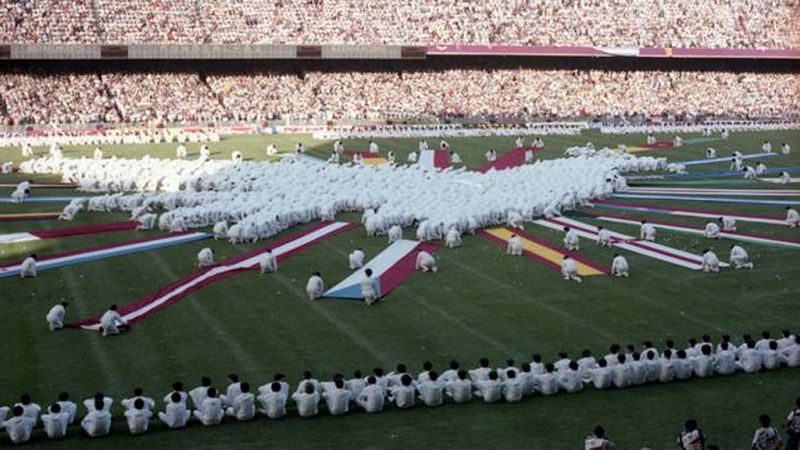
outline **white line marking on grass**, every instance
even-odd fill
[[[245,350],[242,346],[226,329],[214,315],[209,313],[206,307],[199,301],[190,301],[186,302],[194,313],[200,317],[202,325],[215,334],[218,338],[229,350],[230,355],[234,358],[238,367],[246,369],[249,373],[253,374],[264,373],[264,369],[258,362],[259,360]],[[164,260],[158,253],[151,252],[150,256],[161,271],[168,275],[172,279],[178,279],[180,278]]]
[[[437,306],[431,304],[420,296],[415,294],[413,290],[404,285],[397,288],[405,292],[415,301],[426,309],[436,314],[446,320],[454,324],[468,333],[481,340],[487,343],[495,349],[509,357],[513,358],[521,354],[525,354],[525,352],[519,352],[514,349],[513,350],[507,345],[478,331],[473,327],[469,326],[459,319],[449,314],[445,311]]]
[[[523,290],[497,280],[496,279],[461,262],[456,259],[448,260],[448,261],[469,272],[488,282],[505,290],[513,292],[518,297],[524,299],[530,299],[530,293]],[[582,321],[571,314],[550,304],[534,301],[533,304],[542,308],[569,321],[572,325],[579,323],[583,326],[606,338],[613,341],[615,337],[603,330],[594,326],[591,322]]]
[[[332,324],[335,328],[368,353],[380,363],[388,366],[395,363],[391,360],[386,353],[381,351],[372,345],[369,340],[360,334],[351,327],[338,319],[332,314],[320,303],[319,305],[310,305],[312,310],[321,315]],[[305,292],[290,282],[286,277],[281,275],[279,271],[270,275],[277,282],[286,289],[300,299],[308,303],[312,303],[308,298]]]
[[[111,363],[109,356],[104,346],[99,343],[98,338],[101,334],[99,332],[94,335],[87,335],[88,341],[91,348],[89,353],[91,354],[100,370],[105,382],[101,383],[94,382],[97,386],[112,386],[116,388],[116,383],[120,383],[122,380],[120,373],[116,368],[115,364]],[[70,305],[70,309],[75,311],[80,317],[84,316],[84,298],[78,284],[72,271],[73,269],[68,267],[63,270],[61,274],[68,292],[68,296],[71,300]]]

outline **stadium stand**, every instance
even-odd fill
[[[195,72],[169,73],[131,73],[127,72],[76,74],[23,73],[0,74],[0,96],[5,104],[5,124],[122,122],[137,123],[172,123],[228,120],[249,121],[279,119],[312,120],[401,118],[406,119],[444,118],[559,118],[680,116],[745,117],[787,117],[800,111],[800,77],[796,74],[669,71],[533,70],[492,70],[458,69],[435,71],[368,72],[313,71],[301,73],[202,74]]]
[[[447,2],[417,0],[408,2],[340,0],[289,0],[277,2],[269,0],[113,0],[14,0],[0,5],[0,42],[27,43],[207,43],[276,44],[393,44],[416,45],[460,43],[465,44],[505,44],[730,48],[799,48],[800,40],[796,19],[798,5],[796,0],[715,0],[696,2],[668,2],[653,0],[502,0]]]

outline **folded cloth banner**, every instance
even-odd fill
[[[784,184],[783,180],[779,178],[760,178],[759,181],[770,183],[780,184]],[[800,178],[789,178],[789,183],[800,183]]]
[[[357,154],[363,159],[382,158],[381,154],[376,152],[377,153],[372,153],[368,151],[345,150],[344,152],[346,156],[349,156],[352,160]]]
[[[32,241],[40,239],[30,233],[26,232],[18,232],[5,234],[0,235],[0,244],[11,244]]]
[[[0,203],[67,203],[75,199],[82,199],[87,197],[73,196],[62,196],[46,197],[29,197],[25,198],[22,202],[19,202],[15,199],[8,197],[4,198],[0,198]]]
[[[767,179],[752,180],[741,178],[734,179],[717,179],[695,180],[671,181],[666,181],[658,179],[647,180],[641,179],[628,182],[628,186],[635,187],[653,186],[658,187],[681,186],[711,186],[715,187],[724,186],[752,186],[756,185],[761,181],[766,181]]]
[[[520,230],[508,228],[493,228],[478,231],[479,235],[505,248],[512,235],[515,234],[520,237],[523,249],[523,254],[528,257],[546,265],[559,273],[565,255],[569,255],[576,261],[579,275],[586,276],[607,275],[607,273],[603,268],[578,254],[561,249],[544,242],[527,233]]]
[[[702,256],[693,254],[658,243],[639,240],[631,236],[609,230],[613,246],[689,269],[696,270],[702,269]],[[537,225],[556,230],[561,230],[568,225],[582,237],[596,241],[599,230],[595,226],[564,217],[560,217],[556,219],[545,219],[534,221]],[[727,267],[727,263],[720,263],[721,267]]]
[[[635,176],[629,178],[634,180],[639,179],[653,179],[659,177],[665,179],[679,179],[704,177],[716,177],[739,176],[743,176],[743,171],[727,170],[720,170],[718,171],[712,171],[694,172],[670,174],[659,176]],[[783,172],[794,173],[800,173],[800,167],[769,167],[766,171],[767,174],[779,174]]]
[[[482,173],[484,173],[492,169],[499,170],[521,166],[525,164],[525,153],[528,151],[536,152],[541,150],[543,148],[537,147],[519,147],[508,151],[499,157],[496,161],[487,163],[477,170]]]
[[[368,267],[373,273],[373,278],[377,280],[379,296],[384,297],[392,290],[399,285],[415,272],[417,255],[422,251],[433,253],[440,249],[436,244],[407,240],[398,240],[382,251],[356,271],[324,293],[322,297],[358,300],[364,300],[361,289],[361,282],[366,277],[365,271]]]
[[[666,207],[619,202],[612,202],[601,200],[595,200],[589,205],[598,209],[621,210],[680,216],[708,218],[717,219],[724,216],[733,218],[738,221],[758,223],[784,226],[788,223],[783,219],[774,217],[719,211]]]
[[[685,195],[695,196],[697,195],[708,196],[721,196],[725,195],[735,197],[796,197],[800,196],[800,190],[794,189],[730,189],[720,188],[716,189],[710,188],[668,187],[630,187],[621,194],[625,194]]]
[[[445,169],[450,167],[450,156],[448,150],[432,150],[422,150],[419,155],[418,164],[422,167],[428,169]]]
[[[184,233],[167,237],[159,237],[107,245],[71,252],[43,256],[38,259],[36,266],[38,272],[65,266],[79,264],[113,257],[136,253],[205,239],[212,236],[208,233],[194,232],[196,233]],[[21,264],[0,266],[0,278],[6,278],[20,275]]]
[[[721,157],[702,159],[678,162],[674,163],[684,166],[691,166],[706,165],[720,163],[729,163],[733,159],[733,155],[728,157]],[[742,156],[741,159],[744,160],[760,159],[777,156],[779,154],[772,152],[762,153],[747,154]]]
[[[208,285],[230,277],[236,274],[256,268],[267,249],[271,248],[273,254],[279,262],[292,256],[323,240],[345,231],[355,228],[359,224],[338,222],[323,222],[263,247],[225,260],[216,266],[199,270],[163,287],[139,300],[119,307],[118,312],[129,324],[133,324],[162,310],[186,297],[192,293]],[[96,331],[99,327],[99,317],[93,317],[76,322],[70,326]]]
[[[712,197],[685,195],[675,195],[635,194],[620,193],[622,194],[614,194],[611,198],[636,199],[667,200],[696,201],[739,204],[768,205],[800,205],[800,201],[792,200],[766,200],[750,199],[730,198]]]
[[[448,169],[451,165],[450,160],[450,156],[449,151],[445,150],[438,149],[434,151],[434,167],[437,169]]]
[[[672,141],[659,141],[653,144],[646,144],[639,146],[630,146],[626,148],[626,152],[630,153],[634,153],[664,149],[671,148],[674,146]]]
[[[0,244],[15,243],[45,239],[49,239],[73,236],[111,232],[136,230],[139,224],[137,221],[126,221],[124,222],[118,222],[78,226],[28,232],[22,232],[0,235]]]
[[[742,233],[720,231],[719,236],[723,238],[752,243],[800,249],[800,241],[793,240],[779,239],[767,236]],[[657,222],[647,220],[651,224],[656,228],[697,235],[705,235],[705,231],[703,228]],[[616,223],[629,225],[640,226],[640,221],[623,217],[603,215],[595,217],[599,220]]]
[[[32,213],[10,214],[0,214],[0,222],[13,221],[40,220],[49,220],[56,219],[62,214],[59,212],[47,212],[45,213]]]

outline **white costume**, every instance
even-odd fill
[[[149,424],[149,420],[153,415],[152,411],[145,409],[137,409],[129,409],[124,412],[126,418],[130,433],[135,435],[139,434],[143,434],[147,432]]]
[[[184,402],[169,402],[165,408],[165,412],[160,412],[158,415],[159,419],[167,425],[171,429],[181,428],[185,427],[191,415]]]
[[[640,230],[640,239],[648,241],[655,241],[656,237],[656,227],[649,223],[642,223]]]
[[[577,231],[572,229],[567,230],[563,240],[564,247],[568,250],[575,251],[579,250],[579,236]]]
[[[359,269],[363,267],[365,256],[364,251],[357,249],[349,254],[349,265],[350,269]]]
[[[722,231],[731,232],[735,232],[737,229],[736,225],[736,221],[735,219],[731,217],[724,216],[721,218],[722,226]]]
[[[306,292],[310,300],[315,300],[321,297],[325,290],[324,287],[324,282],[322,278],[318,275],[314,273],[309,279],[306,286]]]
[[[215,224],[213,228],[214,238],[216,240],[223,239],[227,239],[228,235],[228,225],[226,221],[222,221]]]
[[[115,310],[110,309],[101,316],[100,321],[100,327],[101,327],[103,336],[115,335],[120,333],[119,327],[128,324]]]
[[[488,379],[477,380],[474,384],[477,389],[475,395],[483,398],[485,403],[493,403],[499,401],[502,397],[502,388],[503,386],[501,381],[497,379]]]
[[[420,251],[418,255],[417,254],[415,269],[424,272],[437,272],[438,270],[434,257],[429,253],[425,251]]]
[[[30,440],[31,432],[35,425],[36,420],[23,415],[21,416],[16,416],[4,422],[3,425],[11,441],[15,444],[23,443]]]
[[[209,267],[214,265],[213,251],[207,247],[202,249],[201,249],[197,256],[198,263],[198,267],[202,268]]]
[[[720,269],[720,262],[716,254],[711,250],[707,250],[703,255],[702,271],[709,272],[718,273]]]
[[[448,231],[446,235],[445,245],[449,248],[453,248],[461,246],[461,237],[459,231],[455,227],[451,227]]]
[[[524,229],[523,222],[524,218],[520,213],[514,210],[508,211],[506,222],[508,226],[513,228]]]
[[[746,268],[751,269],[754,267],[753,263],[749,260],[749,256],[747,252],[744,248],[739,245],[732,245],[730,253],[730,264],[736,269]]]
[[[55,413],[51,412],[42,415],[41,418],[45,431],[49,439],[62,439],[66,437],[67,427],[69,423],[70,414],[62,410],[62,412]]]
[[[209,426],[218,425],[224,417],[224,412],[222,408],[222,404],[220,399],[215,397],[207,397],[202,403],[199,409],[194,410],[193,413],[194,417],[198,420],[205,426]]]
[[[377,384],[372,384],[365,387],[356,399],[356,403],[368,413],[382,412],[384,405],[384,391],[382,387]]]
[[[374,303],[379,298],[379,294],[376,280],[370,276],[365,274],[364,278],[361,282],[361,292],[368,306]]]
[[[786,218],[786,222],[789,227],[794,228],[798,227],[800,224],[800,213],[796,209],[792,208],[787,208]]]
[[[523,252],[522,242],[519,236],[513,235],[508,241],[506,252],[510,255],[517,256],[521,256]]]
[[[32,277],[37,277],[36,259],[32,257],[26,257],[21,264],[20,275],[21,278]]]
[[[140,223],[136,230],[149,230],[154,228],[158,217],[156,214],[145,214],[140,217],[136,221]]]
[[[50,331],[57,330],[63,328],[64,324],[64,320],[66,313],[66,308],[60,303],[52,307],[49,311],[46,316],[46,320],[49,326]]]
[[[226,411],[227,416],[234,417],[239,421],[251,421],[255,416],[256,411],[255,404],[255,396],[251,393],[247,392],[245,393],[239,393],[232,402],[232,406],[228,407]]]
[[[611,234],[609,230],[603,228],[598,230],[597,239],[597,245],[605,247],[611,247]]]
[[[349,412],[349,404],[353,397],[351,392],[344,388],[337,388],[334,384],[334,388],[323,392],[322,397],[325,401],[330,414],[336,416],[343,415]]]
[[[617,255],[612,259],[611,275],[618,277],[629,277],[629,266],[626,258],[621,255]]]
[[[573,258],[569,257],[565,257],[562,263],[561,271],[562,275],[565,280],[572,280],[580,283],[582,280],[578,274],[578,269],[577,264]]]
[[[398,240],[402,239],[402,228],[398,225],[395,225],[391,226],[388,232],[388,237],[389,243],[392,243]]]
[[[22,203],[25,198],[29,195],[30,191],[30,185],[27,181],[19,184],[16,188],[11,195],[12,200],[17,203]]]
[[[261,274],[268,273],[272,273],[278,271],[278,263],[276,258],[271,251],[267,251],[269,252],[265,252],[259,260],[259,268]]]
[[[90,437],[98,437],[107,435],[110,431],[111,421],[111,414],[105,410],[100,411],[94,410],[87,414],[81,422],[81,426]]]
[[[278,419],[283,418],[286,414],[286,405],[288,397],[286,392],[282,391],[275,392],[270,390],[271,391],[260,394],[258,398],[261,407],[259,411],[270,419]]]
[[[458,379],[446,383],[445,393],[457,403],[465,403],[472,400],[472,385],[470,381],[466,379]]]
[[[714,222],[709,222],[705,225],[704,232],[704,237],[712,239],[720,239],[720,227]]]

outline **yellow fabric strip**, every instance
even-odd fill
[[[525,238],[524,236],[519,236],[522,243],[523,249],[543,258],[559,266],[563,263],[563,256],[567,253],[559,250],[555,250]],[[585,276],[606,275],[603,272],[576,260],[579,275]],[[494,228],[484,230],[491,235],[507,242],[510,239],[513,232],[505,228]]]

